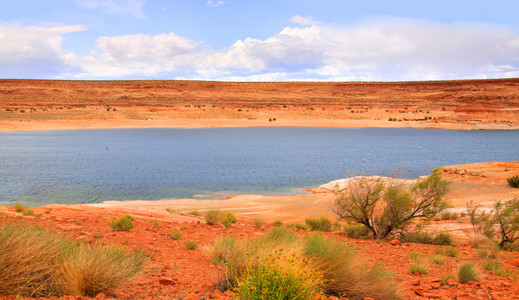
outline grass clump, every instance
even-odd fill
[[[180,211],[176,209],[168,208],[167,208],[164,210],[170,213],[179,213]]]
[[[437,253],[443,255],[450,257],[456,257],[458,254],[458,250],[452,247],[444,247],[436,250]]]
[[[512,274],[503,268],[502,264],[499,260],[493,259],[489,259],[485,260],[482,264],[483,268],[486,270],[491,271],[500,276],[509,276]]]
[[[259,218],[255,218],[253,221],[253,225],[257,228],[259,228],[265,225],[265,221],[263,219]]]
[[[172,239],[176,240],[179,240],[183,235],[184,234],[180,231],[177,230],[173,232],[169,235]]]
[[[425,258],[422,254],[415,252],[411,252],[408,254],[408,258],[412,261],[411,262],[408,266],[408,268],[412,274],[418,273],[419,274],[425,274],[429,271],[429,266]]]
[[[361,224],[345,224],[343,228],[345,235],[351,238],[358,238],[369,235],[369,231],[368,229],[365,225]]]
[[[465,263],[458,267],[458,281],[461,283],[466,283],[470,281],[474,281],[477,280],[478,274],[478,273],[474,264],[470,263]]]
[[[240,297],[244,299],[311,299],[317,294],[333,295],[355,299],[366,297],[372,297],[378,299],[392,299],[397,298],[395,284],[391,274],[380,266],[367,263],[352,246],[317,234],[307,236],[303,239],[299,238],[294,232],[281,228],[276,228],[262,236],[241,240],[227,237],[217,240],[211,250],[210,255],[215,263],[219,263],[225,265],[224,289],[235,289]]]
[[[214,225],[222,222],[224,216],[222,211],[218,209],[211,209],[206,212],[205,217],[204,215],[207,224],[210,225]]]
[[[192,250],[197,248],[198,247],[198,243],[195,241],[187,241],[185,244],[186,249]]]
[[[430,257],[430,262],[433,264],[442,265],[445,263],[445,259],[442,256],[434,255]]]
[[[326,217],[324,216],[319,217],[321,218],[306,218],[305,222],[312,230],[316,231],[320,231],[327,232],[331,231],[332,224],[330,220]]]
[[[32,216],[34,215],[34,211],[33,209],[25,208],[27,209],[23,210],[22,215],[25,216]]]
[[[197,216],[201,216],[202,214],[197,210],[192,210],[187,213],[190,215]]]
[[[128,216],[123,216],[121,217],[117,220],[113,219],[109,222],[109,226],[114,230],[119,231],[128,231],[134,227],[133,220],[134,222],[134,218],[131,218],[133,217],[126,215]]]
[[[142,251],[130,252],[120,247],[95,244],[91,245],[79,244],[62,236],[39,228],[21,224],[8,224],[0,227],[0,280],[0,295],[17,295],[23,297],[46,297],[66,295],[79,295],[93,297],[99,293],[109,293],[121,288],[128,283],[139,273],[146,262],[146,257]]]

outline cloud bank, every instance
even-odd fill
[[[338,26],[320,23],[309,17],[296,16],[290,19],[294,25],[286,27],[276,34],[263,40],[250,37],[237,41],[225,49],[214,49],[200,41],[194,41],[171,32],[154,35],[140,34],[98,38],[95,47],[89,55],[81,57],[61,51],[61,36],[83,30],[82,26],[30,27],[0,27],[0,77],[94,79],[132,79],[141,78],[264,81],[316,80],[321,81],[384,81],[519,77],[519,33],[511,29],[473,24],[443,24],[412,20],[391,20],[364,23],[354,26]],[[37,72],[30,71],[33,66]]]

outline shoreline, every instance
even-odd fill
[[[30,132],[64,130],[97,129],[135,129],[158,128],[183,128],[187,129],[208,128],[229,128],[252,127],[304,127],[327,128],[399,128],[422,129],[467,130],[499,130],[506,131],[519,130],[519,126],[515,125],[493,124],[473,124],[444,122],[434,123],[426,122],[422,123],[409,121],[396,122],[392,122],[384,120],[369,120],[342,119],[338,120],[328,119],[293,119],[277,120],[273,122],[266,120],[228,119],[178,119],[156,120],[115,120],[80,120],[14,121],[0,120],[0,132]]]

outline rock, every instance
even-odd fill
[[[440,283],[436,283],[438,282],[434,283],[430,283],[432,284],[430,286],[434,289],[439,289],[440,287]]]
[[[95,300],[104,300],[106,296],[105,295],[104,293],[99,293],[95,298]]]
[[[375,300],[375,299],[370,297],[366,297],[362,300]]]
[[[400,246],[401,244],[402,243],[398,240],[395,239],[390,242],[390,244],[394,246]]]
[[[451,279],[449,279],[446,284],[450,286],[456,286],[458,284],[455,280]]]
[[[186,300],[200,300],[200,299],[199,295],[195,294],[191,294],[187,297],[183,299]]]
[[[172,285],[174,284],[174,280],[168,277],[163,277],[159,279],[159,283],[162,285]]]
[[[339,298],[334,296],[330,296],[329,298],[328,296],[328,300],[339,300]]]
[[[422,296],[426,295],[425,294],[425,290],[422,288],[416,288],[414,291],[417,295]]]
[[[420,283],[420,278],[416,278],[418,279],[414,279],[411,283],[412,286],[419,286],[421,282]]]
[[[214,298],[218,298],[222,296],[223,295],[222,291],[218,290],[220,289],[215,289],[211,294],[209,297],[212,299]]]

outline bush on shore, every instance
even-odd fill
[[[299,238],[294,232],[281,228],[276,228],[263,236],[241,240],[228,237],[218,239],[210,250],[213,263],[225,265],[225,273],[219,287],[237,291],[238,295],[247,299],[263,299],[260,294],[264,291],[276,299],[310,299],[316,294],[332,295],[354,299],[362,299],[367,296],[377,299],[397,299],[396,284],[391,273],[381,266],[371,264],[362,258],[354,247],[317,234],[308,235],[303,239]],[[252,292],[261,288],[258,294]]]
[[[0,295],[17,295],[23,297],[46,297],[66,295],[79,295],[93,297],[99,293],[109,293],[131,282],[142,269],[147,260],[146,256],[140,251],[130,252],[120,247],[96,244],[92,245],[79,244],[58,234],[43,229],[22,224],[8,224],[0,226],[0,280]]]

